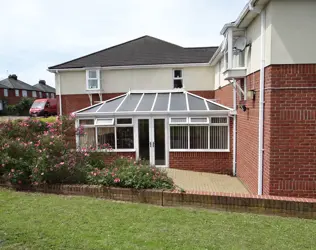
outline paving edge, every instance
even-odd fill
[[[147,189],[141,190],[126,188],[119,188],[89,185],[50,185],[46,184],[37,186],[15,186],[4,183],[0,183],[0,187],[4,187],[13,189],[17,191],[22,191],[48,193],[66,195],[73,195],[88,196],[114,200],[141,203],[152,204],[160,206],[177,207],[186,207],[210,209],[233,212],[246,212],[258,214],[265,214],[312,219],[316,219],[316,199],[299,198],[272,196],[261,196],[236,194],[216,193],[180,192],[160,190],[151,190]]]

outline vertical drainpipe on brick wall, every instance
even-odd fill
[[[237,80],[233,79],[233,109],[235,113],[233,117],[233,176],[236,176],[236,158],[237,150],[236,152],[237,146],[237,141],[236,137],[237,129],[237,100],[236,81]]]
[[[59,116],[62,116],[62,107],[61,92],[61,80],[60,75],[57,69],[56,72],[58,81],[59,93]]]
[[[264,116],[264,100],[265,68],[265,39],[266,17],[266,11],[262,10],[260,14],[261,20],[261,63],[260,74],[259,105],[259,131],[258,162],[258,195],[262,195],[263,193],[263,160],[264,154],[263,156],[264,150]]]

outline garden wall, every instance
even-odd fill
[[[189,207],[211,209],[221,210],[233,212],[248,212],[252,213],[276,215],[315,219],[316,217],[316,199],[288,198],[289,197],[269,196],[241,195],[235,194],[213,193],[186,193],[157,190],[140,190],[124,188],[112,188],[99,186],[79,185],[42,185],[35,187],[26,187],[20,186],[15,189],[19,191],[28,191],[69,195],[78,195],[89,196],[107,199],[131,202],[144,203],[172,207]],[[12,186],[0,183],[0,186],[8,187],[12,188]]]

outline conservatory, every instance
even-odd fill
[[[76,142],[78,148],[87,148],[92,146],[98,150],[104,150],[104,145],[110,145],[112,151],[117,152],[121,154],[128,153],[138,159],[144,159],[149,161],[151,165],[169,167],[169,158],[171,153],[176,152],[230,152],[230,116],[233,111],[229,108],[181,89],[176,89],[167,91],[130,91],[125,94],[109,100],[105,101],[75,112],[76,116],[76,126],[84,131],[83,135],[77,135]]]

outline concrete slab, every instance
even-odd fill
[[[198,172],[166,168],[166,171],[169,177],[173,179],[176,185],[182,188],[187,191],[206,192],[217,192],[230,193],[249,194],[249,192],[238,178],[225,175]]]

